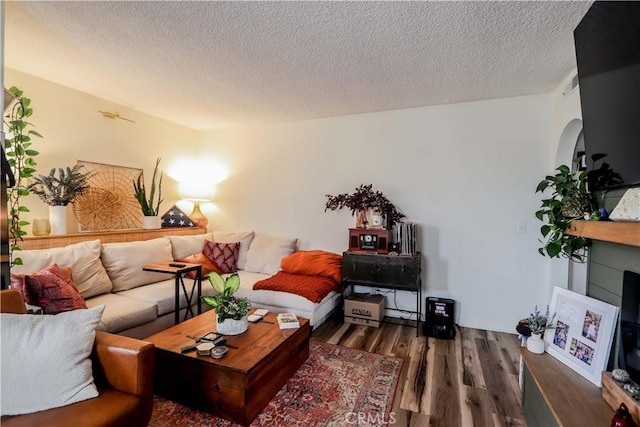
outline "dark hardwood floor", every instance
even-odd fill
[[[376,328],[341,323],[341,319],[331,318],[314,332],[311,339],[405,359],[394,402],[395,426],[445,426],[449,427],[488,426],[525,426],[521,405],[521,392],[518,385],[519,359],[519,341],[516,335],[458,327],[455,340],[444,340],[422,336],[416,337],[415,327],[386,324]]]

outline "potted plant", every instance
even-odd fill
[[[545,330],[555,328],[554,321],[555,317],[555,313],[550,317],[548,304],[546,311],[543,316],[536,306],[528,318],[523,322],[529,330],[530,335],[527,339],[527,349],[532,352],[538,354],[544,353],[545,348],[545,344],[542,338]]]
[[[72,168],[57,168],[58,176],[56,176],[56,168],[52,168],[48,175],[39,175],[33,178],[28,188],[32,193],[36,195],[45,203],[49,206],[49,218],[52,234],[66,234],[66,206],[73,202],[76,197],[84,192],[89,186],[88,179],[94,175],[92,172],[82,172],[83,165],[76,165]]]
[[[8,219],[8,229],[10,242],[9,249],[10,265],[22,265],[22,260],[13,254],[21,249],[19,243],[27,233],[22,228],[30,223],[20,218],[22,213],[29,212],[28,208],[20,203],[20,198],[30,195],[26,180],[32,177],[36,170],[35,156],[40,153],[32,148],[33,137],[42,138],[40,134],[33,129],[33,124],[27,121],[33,113],[30,99],[24,96],[22,91],[16,87],[12,87],[4,92],[6,99],[13,98],[13,100],[6,104],[5,113],[3,120],[6,129],[5,150],[7,162],[15,180],[13,184],[7,191]]]
[[[547,176],[537,185],[536,192],[543,192],[548,189],[554,190],[549,198],[543,199],[541,207],[535,214],[537,218],[545,223],[540,230],[544,240],[540,240],[544,247],[538,249],[539,253],[554,258],[562,256],[576,262],[584,262],[589,241],[585,238],[567,234],[566,231],[572,220],[584,218],[585,213],[589,214],[591,219],[599,219],[593,198],[587,189],[587,171],[572,173],[570,167],[566,165],[560,165],[556,170],[556,174]]]
[[[209,306],[213,307],[216,313],[217,325],[217,332],[223,335],[237,335],[246,331],[248,327],[248,313],[251,308],[251,304],[247,298],[242,298],[234,297],[233,294],[239,289],[240,283],[240,278],[236,272],[225,279],[216,272],[210,272],[207,277],[213,288],[219,294],[215,296],[203,296],[202,298]]]
[[[403,219],[405,215],[397,210],[395,206],[379,191],[372,191],[372,184],[366,185],[363,184],[356,188],[355,192],[351,194],[347,193],[339,194],[335,196],[330,195],[326,195],[327,199],[325,210],[338,210],[344,208],[350,209],[352,214],[356,217],[356,228],[367,228],[369,225],[369,219],[366,211],[373,210],[374,215],[379,214],[387,217],[387,228],[392,228],[394,224]]]
[[[147,194],[142,171],[133,184],[136,199],[140,205],[142,212],[144,216],[143,221],[143,229],[154,229],[161,228],[161,222],[159,216],[159,209],[160,205],[163,200],[161,197],[162,191],[161,187],[162,183],[163,173],[160,172],[158,183],[156,185],[156,180],[158,173],[158,167],[161,160],[159,157],[156,162],[152,178],[151,189],[148,197]],[[156,187],[158,188],[157,200],[155,199]]]

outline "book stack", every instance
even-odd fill
[[[409,222],[402,222],[396,225],[396,233],[395,240],[399,246],[399,255],[408,255],[412,256],[416,254],[417,228],[415,223]]]
[[[254,323],[261,321],[266,315],[269,311],[270,310],[264,309],[258,309],[254,311],[254,313],[248,316],[248,321]]]
[[[294,313],[281,313],[277,315],[277,319],[280,329],[291,329],[300,327],[299,321]]]

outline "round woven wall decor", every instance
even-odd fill
[[[89,180],[90,188],[74,200],[74,212],[82,230],[89,231],[124,229],[138,229],[142,227],[142,213],[134,194],[133,181],[142,173],[141,169],[123,167],[82,161],[77,163],[84,165],[86,171],[94,171],[95,175]]]
[[[107,230],[112,230],[118,228],[120,224],[120,218],[121,204],[119,198],[116,194],[100,188],[95,188],[91,187],[75,198],[74,205],[74,213],[80,225],[88,230],[96,231]]]

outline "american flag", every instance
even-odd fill
[[[195,225],[189,217],[179,208],[174,204],[166,213],[162,215],[161,220],[161,227],[165,228],[174,227],[195,227]]]

